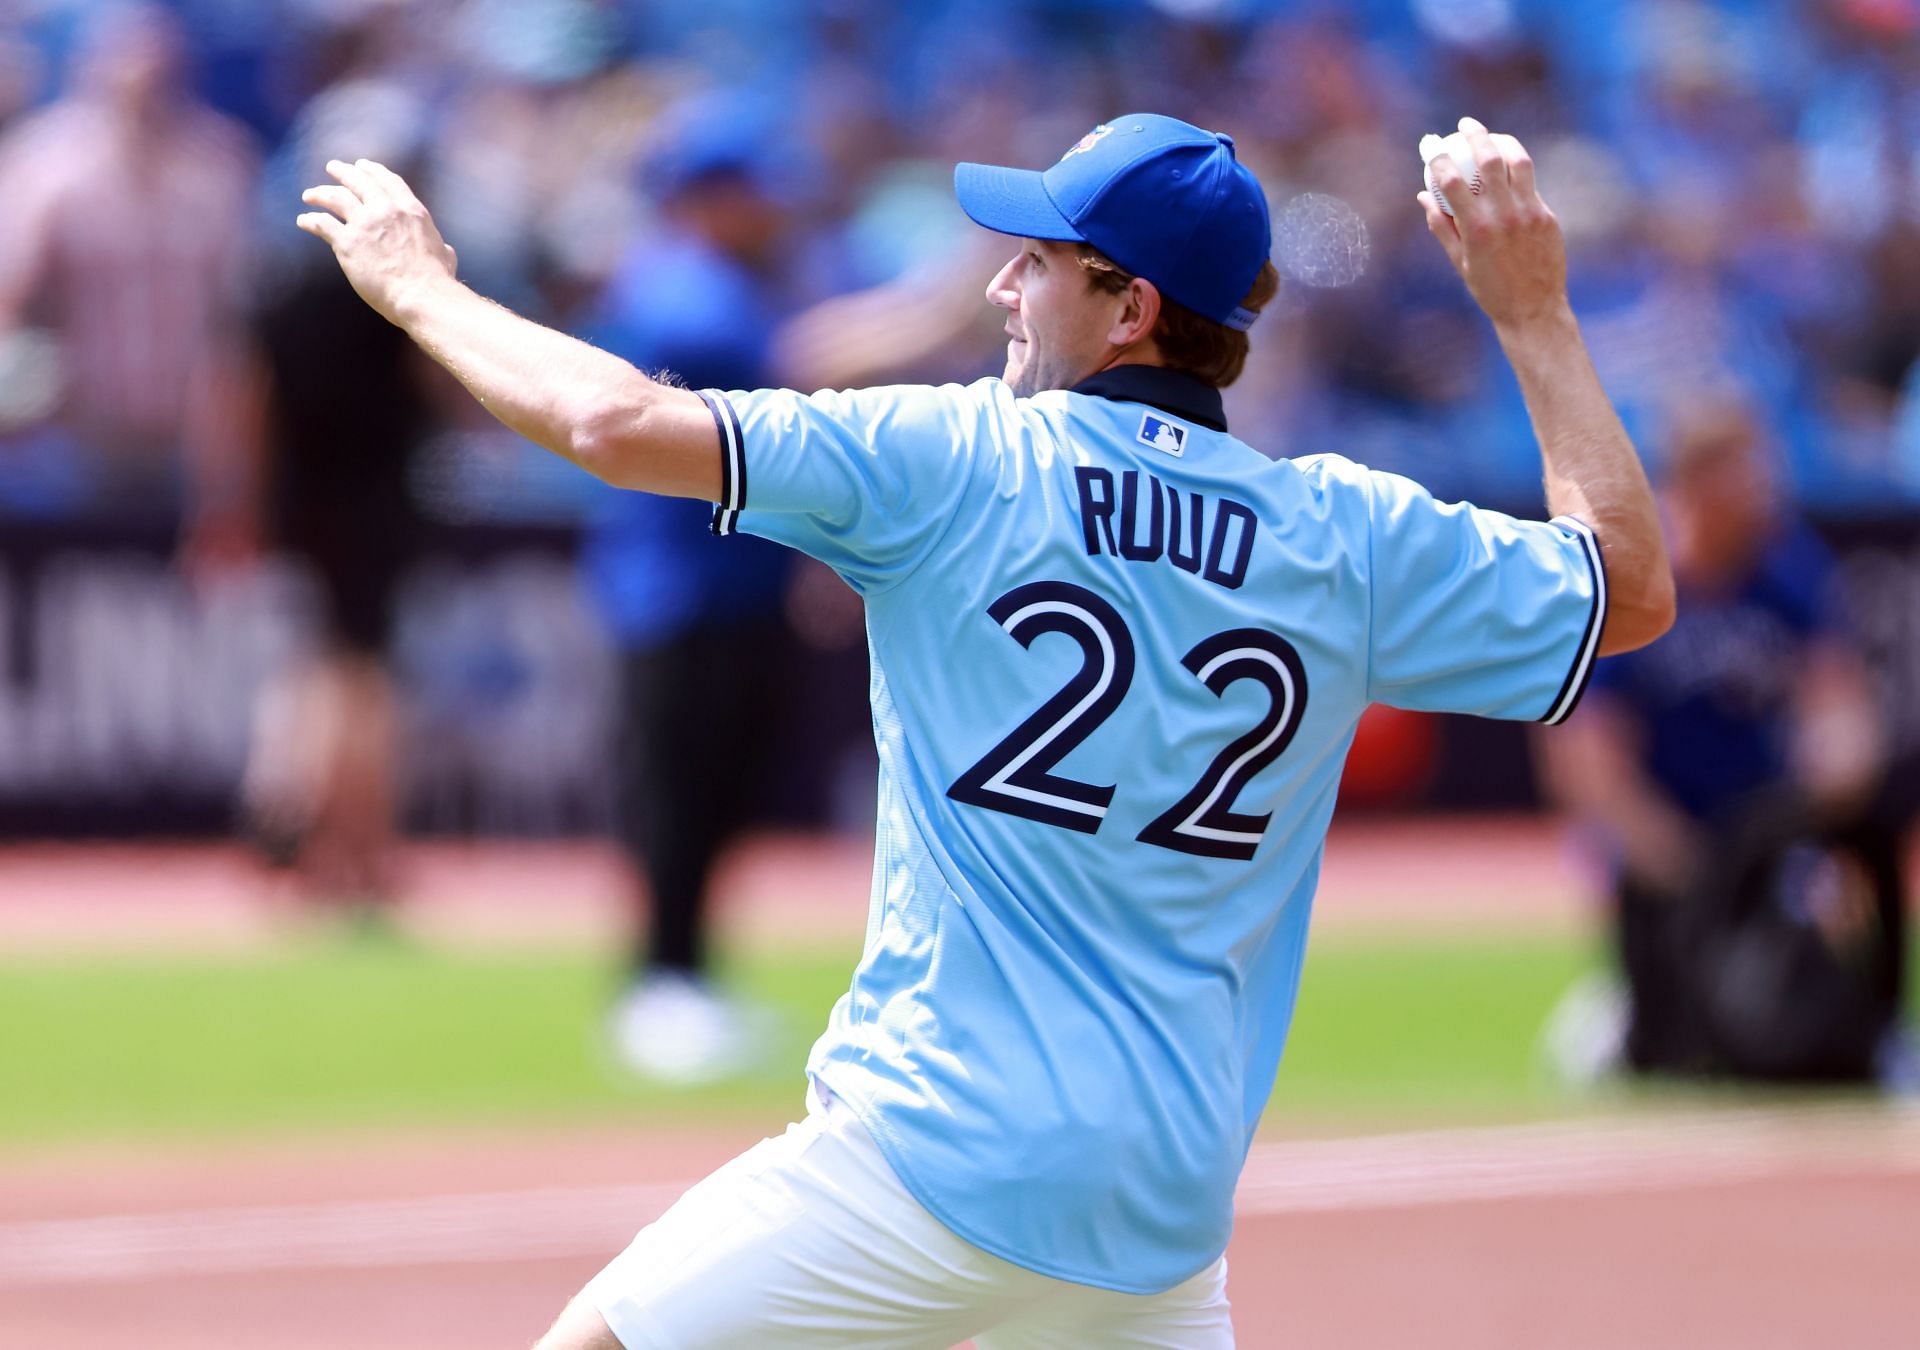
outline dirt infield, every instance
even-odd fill
[[[274,902],[273,883],[238,846],[122,844],[0,846],[0,952],[82,947],[211,950],[269,944],[284,938],[289,909]],[[1418,822],[1362,820],[1337,826],[1330,837],[1315,914],[1316,927],[1359,925],[1469,927],[1509,925],[1570,927],[1580,923],[1596,878],[1562,830],[1536,819],[1453,818]],[[430,940],[467,943],[599,939],[620,929],[635,903],[615,852],[600,844],[519,842],[485,845],[421,844],[406,853],[403,913],[408,924]],[[861,931],[869,890],[871,846],[862,840],[773,835],[751,839],[728,855],[717,881],[718,920],[729,938]]]
[[[1908,1346],[1919,1321],[1920,1116],[1856,1108],[1829,1112],[1729,1112],[1260,1143],[1247,1170],[1230,1262],[1236,1323],[1243,1347]],[[212,1350],[242,1344],[286,1349],[511,1346],[529,1343],[572,1290],[692,1178],[749,1141],[741,1137],[599,1132],[280,1146],[238,1155],[179,1153],[166,1159],[89,1155],[0,1170],[0,1325],[6,1345]]]
[[[1855,1106],[1831,1110],[1643,1111],[1533,1125],[1261,1140],[1243,1178],[1230,1286],[1242,1347],[1353,1347],[1888,1347],[1914,1345],[1920,1320],[1920,1114]],[[419,1350],[528,1344],[585,1278],[689,1183],[757,1138],[739,1126],[701,1130],[577,1129],[399,1134],[248,1145],[60,1148],[0,1157],[0,1346]],[[269,944],[286,921],[261,900],[259,875],[232,850],[0,849],[0,950]],[[1554,831],[1530,823],[1346,826],[1331,840],[1317,926],[1578,926],[1592,879]],[[406,922],[439,941],[604,938],[629,904],[618,866],[600,849],[424,849],[415,853]],[[869,863],[863,846],[766,839],[730,860],[725,920],[737,936],[859,926]]]

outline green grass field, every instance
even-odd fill
[[[595,1037],[613,973],[600,955],[575,950],[441,951],[399,944],[309,940],[270,956],[7,958],[0,970],[0,1147],[79,1141],[247,1135],[418,1125],[783,1119],[798,1106],[803,1054],[845,982],[852,956],[845,948],[749,953],[734,964],[729,983],[769,1012],[774,1034],[764,1073],[722,1086],[685,1090],[639,1084],[607,1070]],[[1337,934],[1315,940],[1269,1123],[1514,1117],[1566,1109],[1573,1104],[1538,1068],[1537,1029],[1560,993],[1594,958],[1587,943],[1552,934],[1392,937]]]

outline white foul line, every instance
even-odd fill
[[[1448,1130],[1342,1139],[1264,1142],[1253,1147],[1239,1186],[1236,1209],[1244,1216],[1380,1209],[1513,1198],[1655,1190],[1775,1178],[1920,1172],[1920,1116],[1868,1106],[1830,1110],[1748,1111]],[[377,1268],[611,1256],[682,1193],[688,1182],[646,1186],[557,1188],[402,1199],[219,1209],[0,1224],[0,1286],[114,1282],[187,1275],[231,1275],[270,1270]]]
[[[1920,1117],[1890,1109],[1857,1107],[1807,1111],[1748,1111],[1604,1121],[1576,1121],[1266,1145],[1255,1149],[1242,1175],[1235,1203],[1241,1215],[1371,1209],[1558,1195],[1657,1190],[1799,1176],[1920,1172]]]

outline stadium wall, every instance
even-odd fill
[[[300,575],[278,565],[196,587],[171,568],[171,539],[157,532],[105,525],[42,527],[12,523],[0,535],[0,837],[210,836],[229,830],[246,754],[250,707],[262,680],[310,643],[312,602]],[[578,589],[569,532],[547,527],[465,526],[432,534],[401,593],[397,657],[410,697],[404,792],[411,828],[433,834],[559,835],[602,831],[609,817],[613,657]],[[1920,515],[1821,523],[1841,559],[1840,574],[1864,641],[1883,681],[1893,735],[1910,765],[1920,761]],[[768,798],[768,815],[791,824],[857,823],[871,796],[871,761],[863,712],[864,668],[859,652],[807,652],[794,676],[802,709]],[[1349,805],[1487,810],[1529,806],[1535,793],[1522,727],[1448,718],[1426,728],[1392,727],[1368,791],[1349,792]]]

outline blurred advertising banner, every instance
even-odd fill
[[[312,597],[301,576],[275,565],[195,585],[173,570],[170,539],[127,527],[6,523],[0,530],[0,838],[224,833],[232,827],[255,697],[265,679],[311,646]],[[580,592],[570,530],[545,526],[471,525],[435,531],[401,591],[395,657],[408,696],[403,785],[410,828],[431,833],[547,835],[602,831],[609,821],[615,657]],[[1531,805],[1534,787],[1523,727],[1467,719],[1385,719],[1369,730],[1342,804],[1351,807],[1499,809]],[[1891,736],[1910,766],[1920,760],[1920,516],[1824,524],[1862,641],[1882,681]],[[781,819],[849,822],[871,803],[864,719],[846,712],[864,691],[856,653],[834,658],[800,657],[796,723],[819,733],[793,737],[775,794]]]
[[[311,648],[313,599],[302,577],[276,565],[193,584],[172,568],[170,541],[157,532],[64,523],[54,529],[9,523],[0,534],[0,836],[100,836],[133,833],[211,834],[231,829],[257,692],[267,677]],[[611,655],[578,591],[569,536],[562,531],[465,528],[426,550],[401,589],[394,656],[408,694],[404,791],[411,826],[431,832],[546,834],[599,829],[607,818]]]

